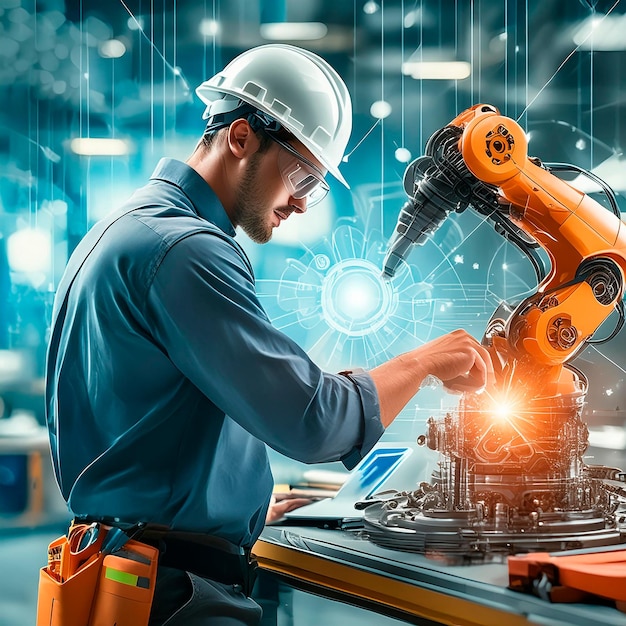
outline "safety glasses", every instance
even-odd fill
[[[328,193],[329,187],[321,170],[309,160],[302,155],[289,144],[271,133],[266,134],[282,148],[278,155],[278,165],[284,185],[292,197],[298,199],[306,198],[307,206],[312,206],[320,202]]]
[[[283,130],[282,124],[267,114],[254,108],[240,100],[240,105],[232,110],[211,116],[205,130],[205,134],[215,131],[227,126],[235,120],[244,116],[255,132],[262,130],[275,142],[285,150],[279,151],[278,163],[282,178],[286,188],[292,197],[299,199],[307,198],[307,206],[313,206],[322,200],[329,192],[329,187],[320,168],[302,155],[286,141],[278,137],[277,133]]]

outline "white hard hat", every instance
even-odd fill
[[[338,168],[343,158],[352,128],[351,100],[346,85],[333,68],[323,59],[310,51],[284,44],[268,44],[251,49],[239,55],[220,72],[200,85],[196,90],[197,95],[207,106],[203,117],[206,119],[220,110],[219,101],[225,96],[234,96],[256,107],[276,120],[301,141],[327,170],[347,187],[347,183]]]

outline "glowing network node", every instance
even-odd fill
[[[337,370],[350,366],[372,367],[422,341],[433,332],[435,309],[430,285],[423,282],[418,267],[404,263],[392,281],[384,279],[381,270],[386,245],[378,231],[363,232],[351,222],[339,225],[328,239],[324,239],[298,259],[289,260],[280,280],[257,280],[258,293],[272,322],[299,342],[313,359],[321,366]]]
[[[407,163],[411,160],[412,156],[411,151],[404,147],[400,147],[395,150],[395,156],[396,160],[402,163]]]
[[[327,273],[322,285],[322,308],[325,321],[333,328],[349,336],[360,336],[378,331],[388,321],[394,309],[394,295],[390,283],[383,278],[379,268],[369,261],[362,259],[347,259],[339,262]]]
[[[391,104],[389,102],[382,100],[377,101],[373,102],[370,108],[370,114],[374,117],[378,119],[383,119],[387,117],[391,114],[392,110]]]

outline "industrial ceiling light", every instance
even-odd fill
[[[321,39],[326,36],[328,29],[325,23],[318,22],[274,22],[270,23],[262,23],[260,26],[260,34],[265,40],[274,41],[304,41]]]
[[[461,80],[469,77],[471,73],[471,67],[470,63],[461,61],[407,61],[402,64],[402,73],[417,80]]]
[[[80,156],[123,156],[129,154],[130,150],[130,145],[128,141],[120,139],[108,138],[81,138],[73,138],[70,143],[70,147],[71,151]]]

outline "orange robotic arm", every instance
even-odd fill
[[[512,119],[502,116],[494,106],[479,104],[467,110],[431,137],[426,147],[426,155],[413,162],[405,173],[405,188],[411,199],[403,208],[385,260],[384,274],[391,276],[413,244],[423,242],[443,221],[451,211],[461,212],[469,205],[496,222],[497,229],[520,247],[534,263],[540,281],[535,293],[519,304],[506,320],[488,330],[486,339],[493,343],[502,361],[511,359],[548,368],[562,365],[572,358],[622,300],[626,267],[626,231],[619,216],[607,210],[590,197],[556,176],[527,155],[527,140],[524,130]],[[533,249],[540,245],[550,258],[551,268],[541,276],[538,258]]]
[[[511,318],[506,333],[509,344],[520,356],[526,353],[534,360],[545,365],[555,365],[567,362],[594,333],[622,298],[626,265],[626,230],[620,218],[604,208],[591,198],[554,175],[528,158],[525,131],[513,120],[499,115],[495,108],[485,105],[477,105],[456,118],[451,124],[464,129],[458,147],[468,169],[480,180],[499,189],[501,203],[509,204],[509,219],[545,249],[551,260],[551,271],[539,285],[536,293],[520,304]]]

